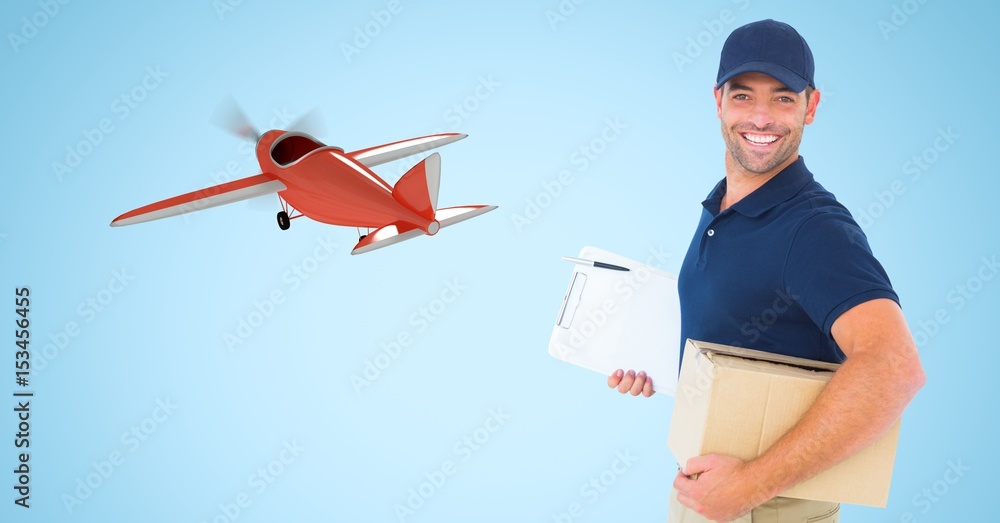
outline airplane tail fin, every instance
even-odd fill
[[[398,221],[380,228],[360,240],[352,251],[352,254],[361,254],[425,234],[434,235],[438,230],[496,209],[494,205],[478,205],[451,207],[438,209],[437,204],[440,181],[440,154],[434,153],[423,160],[406,172],[393,187],[392,195],[394,199],[423,218],[431,222],[426,231],[419,226],[405,221]]]
[[[411,168],[399,179],[393,188],[392,195],[395,200],[414,211],[425,219],[434,220],[437,209],[437,203],[440,184],[440,170],[441,162],[439,153],[434,153]]]

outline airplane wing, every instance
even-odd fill
[[[371,167],[400,159],[461,140],[468,135],[457,133],[444,133],[442,134],[430,135],[376,146],[347,153],[348,156],[366,166]]]
[[[285,190],[286,186],[280,181],[265,173],[210,187],[171,198],[130,211],[113,220],[110,225],[114,227],[135,224],[183,214],[252,198]]]

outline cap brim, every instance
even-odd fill
[[[753,61],[739,65],[717,80],[716,88],[720,88],[729,80],[741,74],[752,72],[756,72],[768,75],[776,79],[797,93],[804,91],[809,84],[806,79],[786,68],[773,62],[757,61]]]

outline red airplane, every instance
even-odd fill
[[[274,193],[278,194],[282,209],[277,215],[278,226],[283,230],[290,228],[290,220],[305,216],[322,223],[378,230],[361,236],[351,254],[360,254],[422,235],[434,236],[440,229],[496,209],[492,204],[437,208],[440,176],[440,156],[436,152],[411,168],[392,187],[369,168],[464,139],[466,134],[448,133],[419,137],[345,153],[342,148],[325,145],[306,133],[271,130],[258,137],[256,154],[262,173],[257,175],[192,192],[148,205],[123,214],[111,222],[111,226],[124,226],[182,214]],[[241,132],[248,137],[254,137],[254,133],[245,129]]]

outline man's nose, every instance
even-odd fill
[[[771,112],[770,104],[763,100],[756,100],[751,111],[749,121],[759,129],[763,129],[774,122]]]

